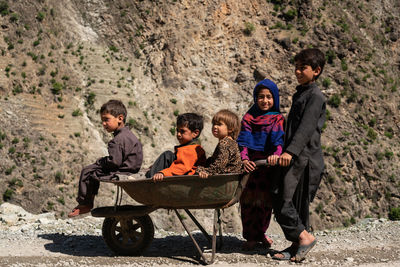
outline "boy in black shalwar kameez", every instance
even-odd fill
[[[293,96],[291,109],[289,113],[287,121],[284,152],[279,159],[279,164],[284,167],[283,172],[283,182],[275,208],[276,217],[287,239],[293,242],[289,248],[274,255],[274,259],[282,260],[303,261],[306,255],[316,243],[316,238],[309,231],[309,205],[315,195],[319,185],[324,165],[320,139],[323,125],[325,121],[326,101],[324,96],[315,82],[323,70],[325,62],[325,56],[319,49],[305,49],[295,56],[295,74],[299,84],[296,88],[296,92]]]
[[[107,180],[118,179],[117,174],[129,175],[138,172],[141,166],[143,157],[142,150],[142,145],[136,137],[125,124],[127,113],[126,109],[122,102],[118,100],[111,100],[101,106],[100,113],[103,127],[108,132],[113,133],[114,137],[108,144],[108,151],[109,155],[98,159],[95,163],[87,166],[83,168],[81,174],[79,182],[79,188],[77,202],[80,204],[72,210],[67,217],[73,217],[90,212],[93,207],[94,198],[98,192],[100,180]]]

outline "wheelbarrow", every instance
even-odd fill
[[[222,230],[220,218],[220,210],[231,206],[238,202],[241,194],[248,180],[249,174],[223,174],[210,176],[206,179],[201,179],[198,175],[165,177],[162,181],[156,182],[150,179],[120,180],[104,181],[118,186],[116,201],[114,206],[96,208],[91,211],[92,217],[105,217],[102,228],[102,234],[106,244],[116,255],[133,256],[141,255],[152,242],[154,235],[154,226],[149,214],[155,210],[162,208],[174,211],[185,230],[188,234],[205,264],[212,264],[215,259],[217,233],[219,229],[219,245],[222,245]],[[211,244],[212,252],[211,259],[207,258],[191,233],[177,209],[183,209]],[[213,236],[209,235],[188,209],[214,209]],[[120,188],[126,192],[131,198],[144,205],[120,205]],[[256,166],[266,166],[266,160],[256,161]]]

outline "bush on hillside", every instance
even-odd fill
[[[391,208],[388,215],[389,219],[394,221],[396,220],[400,220],[400,207],[395,207]]]

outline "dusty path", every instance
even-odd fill
[[[198,264],[198,258],[189,237],[185,234],[168,232],[156,230],[155,238],[150,247],[142,257],[115,257],[105,244],[101,235],[102,219],[90,217],[76,220],[55,220],[51,214],[32,215],[19,209],[13,213],[8,209],[7,215],[0,210],[0,266],[176,266],[192,266]],[[367,219],[351,227],[343,229],[317,232],[318,244],[311,252],[305,261],[298,265],[307,266],[400,266],[400,221],[394,222],[383,219]],[[224,244],[222,250],[217,253],[215,263],[210,266],[255,266],[270,265],[293,266],[293,263],[276,261],[267,256],[267,250],[261,247],[252,252],[245,252],[240,249],[242,240],[241,235],[225,235],[223,240]],[[283,249],[289,244],[280,232],[270,234],[275,242],[273,249]],[[207,246],[206,242],[200,233],[195,233],[201,244]]]

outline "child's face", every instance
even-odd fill
[[[230,132],[227,126],[224,122],[221,121],[213,123],[212,130],[212,134],[217,138],[220,140],[229,135]]]
[[[302,62],[296,62],[295,65],[295,74],[299,84],[302,85],[307,85],[313,82],[314,82],[315,78],[320,72],[321,68],[319,67],[317,67],[314,71],[310,65],[306,65],[301,63]]]
[[[188,127],[184,126],[177,126],[177,131],[176,136],[178,141],[181,145],[186,144],[190,142],[199,135],[199,130],[191,131]]]
[[[120,129],[123,125],[123,115],[119,115],[116,117],[109,113],[102,113],[101,115],[101,119],[103,127],[107,132],[113,132],[118,129]]]
[[[257,105],[259,109],[263,111],[267,111],[271,109],[273,107],[274,103],[273,95],[272,94],[269,89],[264,88],[259,90],[257,97]]]

